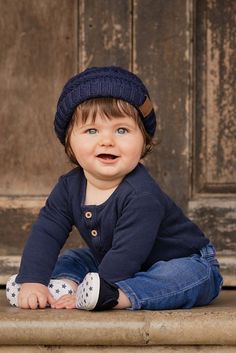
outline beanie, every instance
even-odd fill
[[[109,97],[123,100],[131,104],[138,110],[145,129],[148,134],[153,138],[156,127],[156,116],[147,89],[139,77],[129,71],[119,67],[113,66],[106,67],[97,67],[89,68],[73,77],[66,83],[58,100],[57,109],[55,116],[54,125],[56,134],[62,144],[65,144],[66,131],[76,107],[83,102],[92,98]]]

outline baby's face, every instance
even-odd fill
[[[70,145],[79,164],[87,174],[93,176],[93,178],[99,179],[104,181],[117,180],[117,186],[123,178],[123,177],[133,170],[137,165],[141,157],[144,145],[144,139],[141,131],[136,122],[130,117],[126,116],[118,118],[113,118],[109,119],[103,116],[97,115],[94,123],[92,117],[88,117],[87,121],[83,124],[80,120],[74,125],[70,139]]]

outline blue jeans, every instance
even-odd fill
[[[179,258],[166,261],[159,261],[154,264],[145,272],[138,272],[131,278],[117,282],[118,287],[127,295],[132,305],[131,309],[136,310],[140,309],[147,310],[166,310],[186,308],[190,308],[196,306],[201,306],[209,304],[213,299],[217,297],[222,286],[223,280],[219,270],[219,265],[216,257],[215,250],[212,244],[209,244],[200,251],[200,254],[195,254],[189,257]],[[98,263],[88,248],[67,250],[63,255],[59,257],[51,278],[68,278],[80,283],[88,272],[98,272]]]

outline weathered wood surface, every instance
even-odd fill
[[[21,197],[13,198],[8,198],[0,198],[0,221],[1,239],[0,256],[5,258],[9,257],[14,258],[22,253],[25,242],[26,241],[31,230],[32,225],[36,220],[40,210],[45,205],[46,197],[25,198]],[[66,248],[74,248],[84,246],[84,243],[77,229],[73,228],[62,251]]]
[[[60,175],[71,168],[66,159],[62,147],[54,136],[53,123],[55,107],[59,92],[67,79],[77,71],[89,66],[104,65],[119,65],[132,70],[141,76],[147,85],[158,114],[158,127],[156,136],[159,143],[151,155],[147,157],[145,164],[164,189],[186,210],[194,221],[201,226],[214,242],[223,260],[227,283],[236,284],[234,256],[236,252],[235,199],[235,90],[235,19],[236,9],[234,0],[183,0],[124,0],[60,0],[60,7],[57,0],[0,0],[1,17],[0,26],[0,170],[0,222],[1,242],[0,255],[4,260],[0,266],[3,275],[11,266],[6,259],[19,256],[32,224],[43,201]],[[67,245],[73,247],[81,244],[77,234],[73,233]]]
[[[187,1],[178,0],[174,1],[151,0],[145,1],[145,7],[142,0],[134,0],[134,69],[144,80],[150,89],[150,93],[157,111],[157,119],[158,127],[156,136],[158,144],[145,163],[161,185],[182,207],[186,209],[189,196],[190,170],[189,161],[189,139],[190,134],[189,127],[189,108],[191,101],[189,94],[191,53],[191,45],[190,41],[192,20],[192,9]]]
[[[132,12],[132,1],[116,0],[81,0],[79,3],[79,17],[78,15],[79,29],[78,45],[79,49],[78,54],[78,63],[80,70],[82,70],[89,66],[117,65],[126,68],[132,68]]]
[[[195,145],[196,157],[194,166],[195,172],[195,192],[222,193],[236,192],[236,118],[235,120],[236,109],[236,2],[231,0],[224,1],[208,0],[199,0],[197,4],[196,60],[196,81],[197,93],[196,116],[196,136]]]
[[[225,200],[213,198],[208,200],[204,199],[189,202],[189,214],[190,218],[194,220],[209,237],[216,246],[218,251],[228,254],[232,255],[236,253],[236,201],[232,200]]]
[[[1,166],[0,171],[0,195],[44,195],[48,194],[52,186],[56,182],[57,178],[66,168],[64,153],[55,137],[53,126],[54,114],[59,93],[65,82],[76,70],[76,49],[74,45],[76,33],[76,25],[74,13],[76,1],[60,0],[60,7],[57,0],[30,1],[26,0],[0,0],[1,13],[0,30],[0,113],[1,124],[0,137]]]
[[[235,122],[236,106],[235,92],[236,80],[236,2],[229,0],[223,2],[218,0],[198,0],[196,4],[196,92],[196,106],[194,128],[195,137],[194,142],[193,177],[193,199],[189,204],[189,211],[190,215],[213,241],[219,251],[232,255],[236,253],[236,201],[235,197],[236,185],[236,126]],[[236,267],[232,261],[232,268]]]
[[[42,195],[47,195],[59,176],[70,167],[66,160],[63,150],[55,137],[53,129],[53,119],[59,92],[67,79],[76,71],[77,63],[76,59],[77,49],[75,45],[75,38],[77,34],[77,20],[75,16],[77,2],[73,0],[62,0],[59,7],[57,0],[30,1],[0,0],[1,13],[0,30],[0,119],[1,123],[0,136],[0,228],[1,240],[0,255],[11,256],[20,254],[33,222],[42,204]]]

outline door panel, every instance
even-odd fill
[[[196,54],[196,81],[195,85],[196,99],[194,129],[193,196],[189,206],[191,216],[203,229],[213,241],[217,248],[225,274],[225,284],[236,284],[236,262],[234,258],[236,251],[236,143],[236,125],[235,121],[236,105],[235,98],[236,74],[236,1],[215,1],[211,0],[205,1],[201,0],[196,2]]]
[[[0,0],[1,13],[0,30],[0,157],[1,164],[0,173],[0,227],[1,237],[0,260],[0,281],[4,281],[5,275],[16,271],[15,267],[19,260],[23,245],[38,211],[59,175],[68,169],[68,164],[64,155],[63,149],[56,140],[53,129],[53,122],[55,107],[59,92],[66,79],[77,70],[75,38],[77,25],[74,14],[77,1],[60,0],[60,7],[57,0],[30,1],[26,0]]]
[[[134,3],[134,69],[140,75],[150,88],[150,94],[157,112],[157,130],[156,137],[157,145],[152,154],[149,155],[145,163],[155,177],[165,190],[186,210],[189,197],[190,174],[189,165],[189,124],[188,120],[190,96],[189,91],[190,61],[185,59],[190,55],[191,50],[189,41],[189,37],[191,33],[190,26],[191,16],[182,16],[188,11],[187,3],[181,0],[171,1],[172,0],[160,1],[151,0],[145,1],[146,6],[143,6],[143,0],[136,0]]]
[[[118,65],[128,69],[132,64],[132,53],[131,49],[132,43],[132,2],[128,0],[103,0],[99,1],[93,0],[79,0],[79,27],[78,44],[79,50],[78,54],[79,60],[78,64],[81,71],[89,66]]]
[[[17,271],[20,255],[32,224],[52,187],[59,176],[71,168],[53,130],[53,123],[56,101],[63,85],[70,76],[88,66],[105,65],[119,65],[134,71],[147,83],[158,116],[157,145],[144,163],[161,185],[206,233],[216,246],[225,276],[225,284],[236,285],[236,224],[235,174],[236,169],[235,146],[235,41],[236,5],[235,0],[144,0],[60,0],[60,7],[57,0],[0,0],[1,17],[0,26],[0,151],[1,155],[0,182],[0,227],[1,237],[0,260],[0,282],[4,283],[6,276]],[[81,240],[75,230],[69,238],[68,247],[82,246]]]
[[[1,121],[1,129],[0,142],[1,146],[0,191],[1,196],[22,196],[29,195],[36,196],[47,195],[56,179],[65,166],[65,161],[55,157],[58,152],[58,144],[55,138],[52,125],[57,96],[66,78],[75,72],[77,64],[75,60],[76,54],[73,44],[75,39],[74,1],[60,1],[60,7],[57,1],[45,0],[40,2],[27,0],[17,1],[10,1],[1,1],[1,47],[0,70],[1,89],[0,94],[2,103],[0,107]]]
[[[197,94],[195,131],[196,135],[195,142],[195,163],[194,167],[195,171],[195,193],[224,194],[236,193],[236,148],[235,144],[236,132],[235,115],[236,57],[236,1],[197,1],[196,59],[196,90]]]

